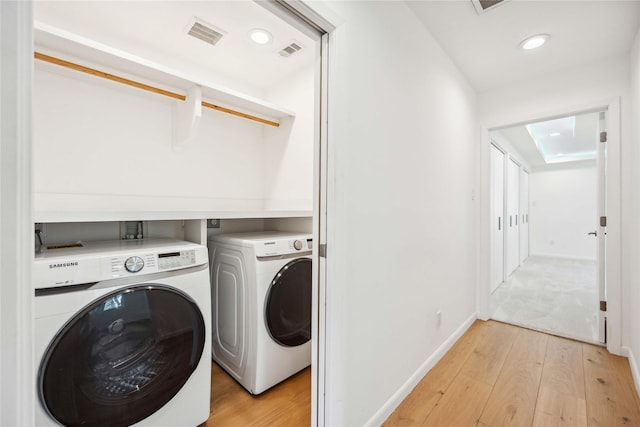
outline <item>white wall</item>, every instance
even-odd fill
[[[638,261],[640,254],[640,197],[636,191],[630,194],[630,216],[632,220],[627,230],[631,241],[629,255],[625,258],[629,261],[628,284],[625,288],[627,293],[623,294],[624,308],[629,314],[628,322],[625,329],[625,338],[629,344],[631,365],[636,383],[636,388],[640,390],[640,377],[637,364],[640,363],[640,309],[640,267]],[[632,111],[631,115],[634,119],[632,123],[631,135],[632,139],[632,148],[629,154],[632,170],[631,178],[632,188],[637,189],[637,184],[640,180],[640,120],[636,119],[640,116],[640,30],[636,36],[634,45],[631,51],[630,62],[631,97]]]
[[[335,178],[329,182],[327,258],[327,350],[326,354],[327,408],[326,426],[358,426],[381,423],[425,372],[425,364],[455,331],[475,316],[477,201],[472,199],[477,173],[478,134],[475,93],[434,39],[403,2],[325,2],[339,20],[330,51],[330,129],[329,162]],[[436,323],[436,310],[442,310],[442,325]]]
[[[553,115],[559,107],[566,107],[568,112],[589,102],[607,100],[615,96],[623,96],[623,108],[629,107],[628,89],[629,79],[629,59],[627,54],[598,62],[533,79],[478,94],[478,104],[481,123],[489,128],[521,123],[524,117],[537,119]]]
[[[306,71],[302,77],[289,79],[288,92],[280,95],[284,100],[287,94],[312,95],[289,103],[301,110],[292,127],[285,125],[275,129],[264,130],[266,126],[205,108],[195,140],[177,153],[172,147],[173,100],[133,88],[87,76],[37,61],[34,83],[34,179],[36,211],[47,210],[47,200],[65,199],[70,194],[103,197],[90,199],[98,204],[91,209],[110,208],[111,196],[123,201],[128,196],[149,201],[147,210],[167,211],[194,210],[240,210],[249,206],[258,210],[265,209],[265,199],[276,196],[279,201],[270,201],[268,208],[311,210],[313,165],[313,72]],[[152,204],[154,200],[168,200],[167,206]],[[136,210],[136,205],[118,207],[122,210]]]
[[[296,75],[283,81],[268,90],[265,97],[268,101],[296,112],[296,117],[290,122],[280,124],[283,129],[263,128],[265,139],[264,164],[265,198],[269,206],[275,206],[279,209],[295,209],[312,210],[314,149],[314,119],[316,100],[314,92],[315,67],[309,67]]]
[[[539,171],[530,174],[530,222],[529,226],[530,248],[531,255],[553,256],[596,260],[597,239],[586,233],[597,230],[597,202],[596,194],[597,176],[595,164],[588,166]]]

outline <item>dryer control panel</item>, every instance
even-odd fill
[[[277,240],[266,240],[256,243],[255,248],[256,255],[258,258],[263,257],[269,257],[293,254],[307,254],[311,253],[313,245],[312,239],[302,236],[299,238]]]

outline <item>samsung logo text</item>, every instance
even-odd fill
[[[62,263],[50,264],[49,267],[50,269],[59,268],[74,267],[79,265],[79,263],[77,262],[66,262]]]

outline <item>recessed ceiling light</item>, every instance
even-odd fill
[[[257,28],[251,30],[249,34],[251,39],[254,43],[264,45],[264,44],[268,44],[272,39],[272,34],[267,31],[263,29]]]
[[[546,42],[551,36],[547,34],[540,34],[538,35],[532,36],[526,39],[519,44],[520,48],[524,50],[529,50],[537,48],[541,46],[546,43]]]
[[[562,135],[558,132],[554,132],[549,135],[553,137],[554,137]]]

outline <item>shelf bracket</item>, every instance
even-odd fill
[[[194,139],[197,134],[198,125],[202,116],[202,91],[200,86],[194,85],[189,89],[184,102],[178,102],[174,104],[173,143],[173,147],[174,151],[180,151]]]

